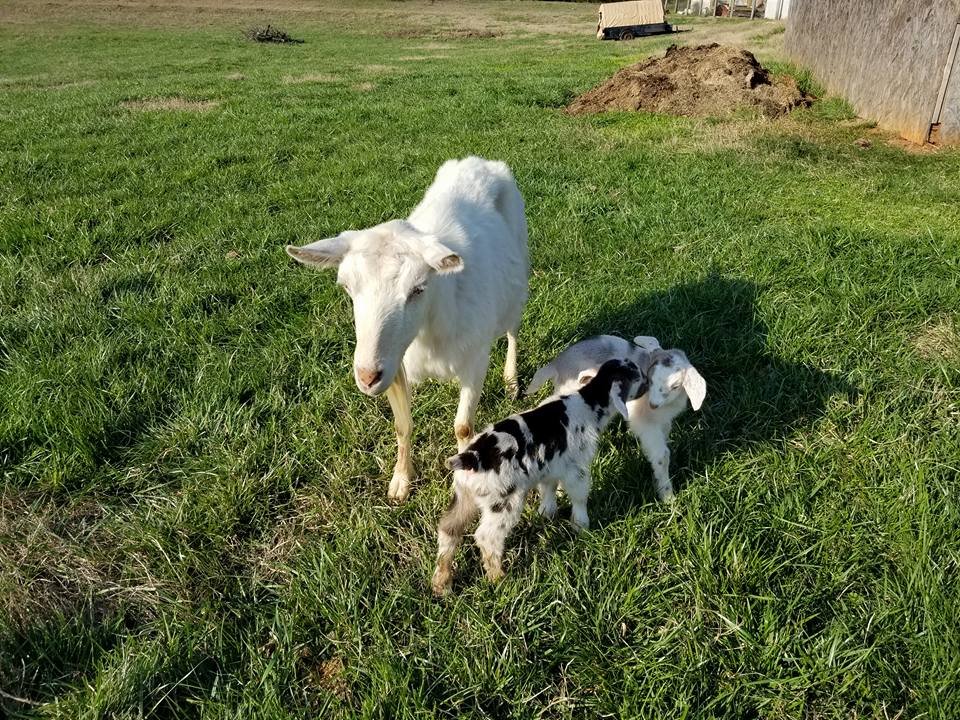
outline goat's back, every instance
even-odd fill
[[[450,160],[443,164],[421,202],[410,215],[409,222],[422,231],[433,235],[463,259],[463,271],[438,277],[433,281],[436,291],[431,298],[430,325],[408,352],[407,360],[413,377],[429,376],[444,377],[454,373],[473,353],[487,353],[495,338],[517,329],[527,299],[529,267],[526,223],[523,200],[509,168],[501,162],[469,157],[461,160]]]
[[[410,222],[424,230],[433,232],[454,229],[468,219],[479,219],[488,231],[492,229],[487,217],[491,210],[503,224],[506,233],[468,233],[467,242],[481,242],[517,250],[527,259],[527,227],[524,202],[511,171],[505,163],[472,156],[461,160],[449,160],[440,167],[432,184],[427,190],[423,199],[410,215]]]
[[[553,379],[555,393],[562,394],[573,392],[579,388],[578,377],[583,370],[596,370],[607,361],[613,359],[630,359],[637,363],[643,351],[625,339],[610,335],[602,335],[583,340],[567,348],[537,373],[535,377],[542,377],[544,382],[548,379]],[[532,382],[528,392],[534,392],[539,386],[534,387]]]

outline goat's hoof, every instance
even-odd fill
[[[452,572],[448,570],[444,570],[438,567],[433,576],[431,584],[433,595],[439,598],[449,595],[452,589]]]
[[[488,567],[486,570],[486,577],[488,581],[492,583],[496,583],[500,581],[505,575],[502,567],[497,567]]]
[[[538,508],[538,511],[540,515],[549,520],[551,520],[555,517],[557,510],[556,504],[548,505],[541,504]]]
[[[402,503],[409,497],[410,487],[408,476],[395,473],[389,485],[387,494],[388,500],[394,503]]]
[[[665,504],[671,504],[675,501],[676,497],[674,492],[672,488],[668,488],[666,489],[658,490],[657,494],[660,501]]]
[[[516,378],[511,379],[505,379],[505,388],[507,399],[516,399],[520,397],[520,387]]]

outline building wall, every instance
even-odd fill
[[[790,0],[765,0],[764,16],[769,19],[786,19],[789,14]]]
[[[939,138],[940,142],[946,142],[954,144],[960,144],[960,24],[956,29],[953,44],[953,54],[950,71],[943,99],[943,104],[940,116],[940,125]],[[941,83],[943,79],[941,75]]]
[[[859,114],[916,142],[926,142],[943,77],[943,72],[960,18],[960,0],[887,0],[883,2],[863,2],[847,0],[794,0],[787,24],[784,47],[793,61],[809,68],[828,91],[847,98]],[[960,142],[960,63],[958,59],[950,76],[941,122],[940,142]]]

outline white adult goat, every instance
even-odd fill
[[[359,390],[373,397],[386,391],[394,414],[399,453],[387,496],[393,501],[405,500],[414,471],[410,451],[412,429],[410,386],[425,378],[458,379],[461,389],[454,429],[460,450],[468,443],[494,340],[505,333],[508,341],[504,376],[509,392],[517,393],[517,334],[528,291],[529,260],[523,198],[505,163],[472,157],[444,162],[421,202],[406,220],[393,220],[362,231],[350,231],[300,247],[287,246],[287,253],[304,264],[338,268],[338,282],[353,300],[356,337],[354,372]]]

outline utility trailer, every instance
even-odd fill
[[[600,5],[597,32],[597,38],[603,40],[628,40],[638,37],[672,32],[672,26],[665,22],[663,6],[660,0],[633,0],[627,2],[605,3]]]

